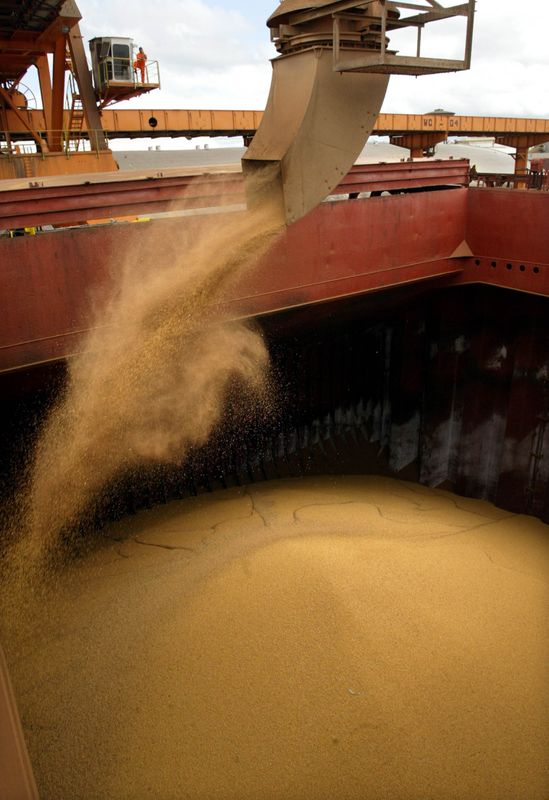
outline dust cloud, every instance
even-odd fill
[[[253,266],[282,227],[280,217],[267,200],[248,212],[194,217],[192,226],[163,226],[147,243],[146,252],[127,252],[111,287],[108,301],[99,308],[78,356],[71,361],[65,391],[46,421],[36,444],[23,497],[19,542],[12,554],[20,569],[28,573],[33,564],[37,568],[66,544],[67,534],[116,478],[139,466],[161,462],[182,463],[192,449],[202,446],[222,417],[227,398],[243,412],[255,404],[268,402],[268,355],[260,333],[247,323],[230,321],[220,305],[229,286]],[[168,245],[161,237],[168,235],[176,240]]]

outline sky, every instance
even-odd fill
[[[80,24],[85,42],[96,36],[125,36],[144,47],[150,61],[159,61],[161,89],[119,105],[124,108],[264,109],[268,93],[271,73],[269,60],[276,55],[265,22],[278,4],[277,0],[163,0],[155,3],[150,0],[77,0],[83,18]],[[472,67],[470,71],[421,77],[392,76],[382,109],[386,113],[425,113],[439,107],[462,115],[549,117],[549,0],[477,0],[476,7]],[[438,22],[427,26],[425,40],[432,56],[461,57],[463,30],[448,29],[452,23]],[[461,26],[463,19],[453,25]]]

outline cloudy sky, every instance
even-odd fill
[[[83,19],[80,27],[86,40],[96,36],[120,35],[130,37],[147,52],[149,60],[159,60],[162,88],[148,96],[135,99],[119,107],[174,108],[211,108],[264,109],[270,82],[270,58],[276,55],[264,22],[277,5],[277,0],[131,0],[77,0]],[[549,0],[477,0],[472,70],[468,72],[422,77],[392,76],[382,111],[398,113],[423,113],[441,107],[462,114],[501,116],[549,117]],[[426,43],[431,49],[430,55],[460,57],[459,51],[452,52],[457,42],[461,48],[461,31],[446,30],[445,23],[434,23]]]

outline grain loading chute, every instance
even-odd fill
[[[370,134],[382,105],[391,73],[419,75],[467,69],[470,63],[474,1],[444,7],[433,0],[420,0],[416,3],[388,2],[381,0],[326,2],[310,0],[283,0],[267,22],[274,43],[280,55],[272,61],[273,70],[271,88],[262,123],[243,159],[243,170],[248,182],[251,203],[259,186],[276,186],[281,210],[287,223],[296,221],[329,195],[357,158]],[[432,58],[422,56],[422,30],[427,23],[458,17],[466,17],[465,50],[462,60]],[[390,33],[399,33],[405,29],[417,29],[414,55],[404,55],[391,48]]]

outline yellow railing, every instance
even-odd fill
[[[146,61],[143,72],[139,66],[135,67],[136,59],[130,59],[110,56],[103,59],[99,60],[98,64],[100,85],[97,88],[100,94],[104,94],[109,88],[113,88],[122,85],[133,84],[135,87],[147,85],[158,87],[160,86],[160,78],[159,65],[157,61]]]

